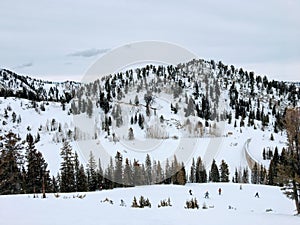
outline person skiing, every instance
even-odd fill
[[[220,196],[222,191],[221,188],[218,189],[219,194]]]
[[[209,198],[209,192],[207,190],[204,197],[206,198]]]
[[[192,192],[191,188],[189,191],[190,196],[191,195],[193,195]]]
[[[255,197],[259,198],[259,196],[258,192],[256,192]]]

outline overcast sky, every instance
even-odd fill
[[[1,15],[0,24],[0,68],[10,69],[18,73],[46,79],[59,80],[80,80],[91,64],[108,51],[122,45],[137,41],[150,40],[167,41],[184,47],[207,60],[223,61],[223,63],[255,71],[256,74],[265,75],[274,79],[300,81],[300,0],[253,0],[249,1],[233,0],[197,0],[193,1],[155,0],[125,0],[121,1],[109,0],[60,0],[56,1],[32,0],[21,1],[10,0],[0,2]]]

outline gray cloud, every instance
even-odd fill
[[[67,56],[84,57],[90,57],[95,56],[97,55],[106,53],[106,52],[110,50],[108,49],[99,49],[91,48],[93,49],[88,49],[80,51],[78,51],[68,54]]]
[[[31,62],[27,62],[29,63],[26,63],[16,66],[15,69],[20,69],[28,67],[32,67],[33,65],[33,63]]]

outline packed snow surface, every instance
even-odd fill
[[[25,195],[5,196],[0,196],[0,224],[19,225],[23,224],[38,225],[65,225],[69,224],[76,225],[80,225],[84,224],[91,225],[95,224],[116,225],[122,224],[139,225],[151,225],[155,224],[162,225],[179,225],[186,224],[190,225],[194,224],[217,225],[223,224],[238,225],[251,225],[255,224],[274,225],[298,225],[300,222],[300,217],[294,215],[295,211],[294,202],[286,198],[278,187],[260,185],[242,184],[242,189],[240,189],[240,184],[224,183],[210,183],[206,184],[188,184],[184,186],[164,185],[143,186],[131,188],[122,188],[86,193],[86,197],[82,199],[76,197],[78,193],[71,193],[65,194],[61,193],[59,199],[52,194],[47,194],[47,199],[33,198],[32,194]],[[150,200],[152,208],[131,208],[131,206],[134,196],[139,200],[141,195]],[[196,196],[200,209],[184,209],[185,202]],[[166,200],[170,197],[172,207],[157,207],[161,200]],[[209,199],[204,199],[204,192],[209,191]],[[113,204],[106,202],[100,202],[107,198],[112,200]],[[121,199],[125,202],[126,207],[119,206]],[[222,188],[222,195],[218,194],[218,188]],[[257,191],[259,194],[259,198],[253,197]],[[203,204],[206,204],[207,209],[202,209]],[[192,196],[188,193],[192,190]]]

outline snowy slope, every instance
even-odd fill
[[[153,224],[178,225],[187,224],[191,225],[195,224],[216,225],[228,224],[233,225],[251,225],[255,224],[274,225],[280,225],[284,224],[295,225],[299,224],[300,218],[293,215],[294,206],[292,201],[287,199],[281,192],[278,187],[244,184],[241,191],[239,184],[217,183],[212,184],[189,184],[185,186],[164,185],[154,186],[142,186],[133,188],[108,190],[97,192],[87,193],[84,199],[72,198],[78,193],[61,194],[60,198],[55,198],[53,194],[48,194],[46,199],[35,198],[31,195],[5,196],[0,196],[0,224],[21,225],[21,224],[40,225],[63,225],[68,224],[77,225],[87,224],[91,225],[96,224],[114,225],[125,224],[151,225]],[[142,209],[130,207],[134,196],[138,199],[142,195],[150,200],[152,207]],[[184,209],[186,200],[190,200],[193,197],[197,198],[200,209]],[[172,207],[157,208],[157,206],[161,200],[167,199],[170,196]],[[106,202],[99,202],[106,198],[112,200],[114,204],[112,205]],[[209,191],[210,195],[210,199],[204,199],[204,192]],[[120,207],[120,200],[123,199],[127,207]],[[217,189],[222,187],[222,194],[218,195]],[[260,198],[253,197],[257,191],[260,195]],[[208,209],[202,209],[203,203],[207,205]],[[188,192],[190,188],[194,196],[190,196]],[[232,209],[228,209],[230,205]]]

